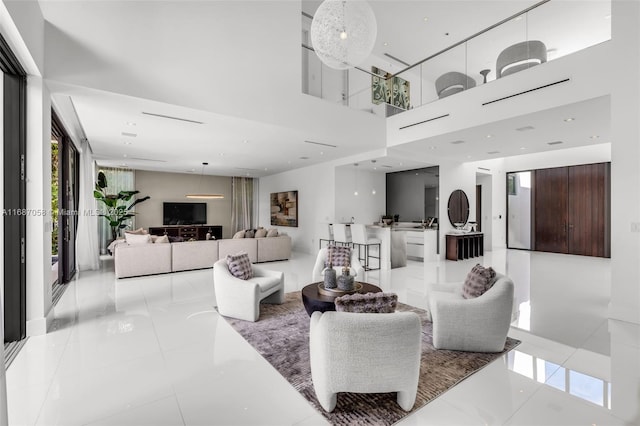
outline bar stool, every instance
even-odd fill
[[[332,226],[331,224],[327,224],[328,238],[324,238],[320,237],[319,240],[319,247],[321,250],[323,242],[327,242],[327,246],[333,243],[334,242],[333,235]]]
[[[358,257],[362,262],[365,270],[375,270],[380,269],[380,254],[381,240],[376,238],[368,238],[366,227],[364,224],[351,224],[351,232],[353,245],[358,247]],[[369,259],[378,259],[378,268],[371,268],[369,265]],[[369,254],[369,250],[370,246],[377,246],[377,250],[378,256],[373,256]],[[364,258],[360,256],[361,251],[360,250],[363,245],[365,249]]]
[[[352,247],[352,242],[351,237],[347,236],[346,225],[344,224],[333,224],[333,238],[336,245],[340,245],[345,246]]]

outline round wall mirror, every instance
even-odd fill
[[[469,216],[469,202],[466,193],[462,190],[459,189],[452,192],[448,201],[448,214],[451,224],[458,229],[462,228],[467,223]]]

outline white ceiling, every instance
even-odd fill
[[[300,49],[301,2],[295,1],[60,1],[39,0],[46,25],[46,77],[56,108],[73,134],[85,133],[100,164],[140,169],[179,172],[200,172],[203,160],[210,163],[205,174],[262,176],[322,162],[385,149],[385,120],[373,114],[352,110],[301,94]],[[371,4],[379,24],[375,55],[390,54],[412,63],[535,3],[523,0],[483,1],[436,1],[372,0]],[[548,121],[564,111],[541,112],[521,122],[535,127],[534,131],[513,133],[521,121],[515,119],[393,148],[387,156],[372,155],[369,159],[392,166],[388,171],[427,166],[427,162],[407,161],[414,149],[435,146],[441,157],[470,162],[488,148],[477,144],[489,133],[496,135],[491,141],[502,156],[522,154],[520,147],[556,148],[546,145],[547,141],[564,140],[562,147],[593,143],[564,125]],[[601,135],[597,143],[608,142],[608,100],[600,100],[575,107],[582,133]],[[312,14],[320,1],[304,2],[301,9]],[[190,120],[184,121],[148,115],[143,112]],[[451,140],[466,140],[464,145],[451,145]],[[306,140],[334,146],[310,144]]]

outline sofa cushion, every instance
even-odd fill
[[[278,230],[275,228],[270,228],[267,232],[266,237],[277,237],[278,235]]]
[[[255,238],[265,238],[267,235],[267,230],[263,228],[260,228],[256,230],[255,234]]]
[[[234,234],[232,238],[235,239],[245,238],[245,230],[240,230]]]
[[[466,299],[475,298],[480,296],[483,294],[495,283],[496,273],[491,267],[485,268],[479,264],[476,264],[468,274],[462,288],[462,296]]]
[[[227,255],[226,260],[230,273],[235,277],[243,280],[247,280],[253,277],[252,265],[248,255],[246,252],[241,252],[235,255]]]
[[[332,245],[327,246],[327,258],[325,262],[325,268],[331,263],[333,267],[350,266],[351,254],[351,248],[347,247],[338,246]]]
[[[169,240],[170,243],[179,242],[183,242],[184,240],[184,238],[179,236],[168,236]]]
[[[394,293],[389,293],[380,292],[376,293],[368,293],[364,294],[358,293],[341,296],[335,299],[336,311],[341,312],[366,313],[391,313],[395,312],[398,296]]]
[[[126,242],[130,245],[147,244],[152,242],[151,239],[150,235],[146,234],[141,234],[125,233],[125,238]]]
[[[244,236],[244,238],[254,238],[255,236],[255,230],[251,230],[246,230]]]

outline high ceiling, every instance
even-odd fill
[[[385,120],[374,114],[347,109],[301,93],[300,36],[301,10],[312,15],[320,1],[241,1],[88,1],[39,1],[46,25],[46,79],[56,107],[71,133],[88,138],[99,164],[173,172],[200,172],[202,161],[210,162],[205,174],[261,176],[331,160],[385,151]],[[536,3],[530,0],[474,1],[438,1],[370,0],[379,25],[374,55],[386,58],[385,52],[410,64]],[[417,161],[407,161],[412,150],[450,141],[427,140],[389,150],[387,155],[372,154],[370,158],[392,166],[389,171],[425,166]],[[609,105],[602,101],[580,106],[580,113],[593,134],[603,135],[599,142],[607,142],[609,124],[601,110]],[[540,122],[534,134],[541,140],[571,139],[554,133],[563,130]],[[469,151],[450,149],[445,157],[468,162]],[[470,141],[489,132],[478,127],[458,136]],[[507,137],[492,141],[506,154],[512,141]],[[502,124],[515,128],[516,122]]]

